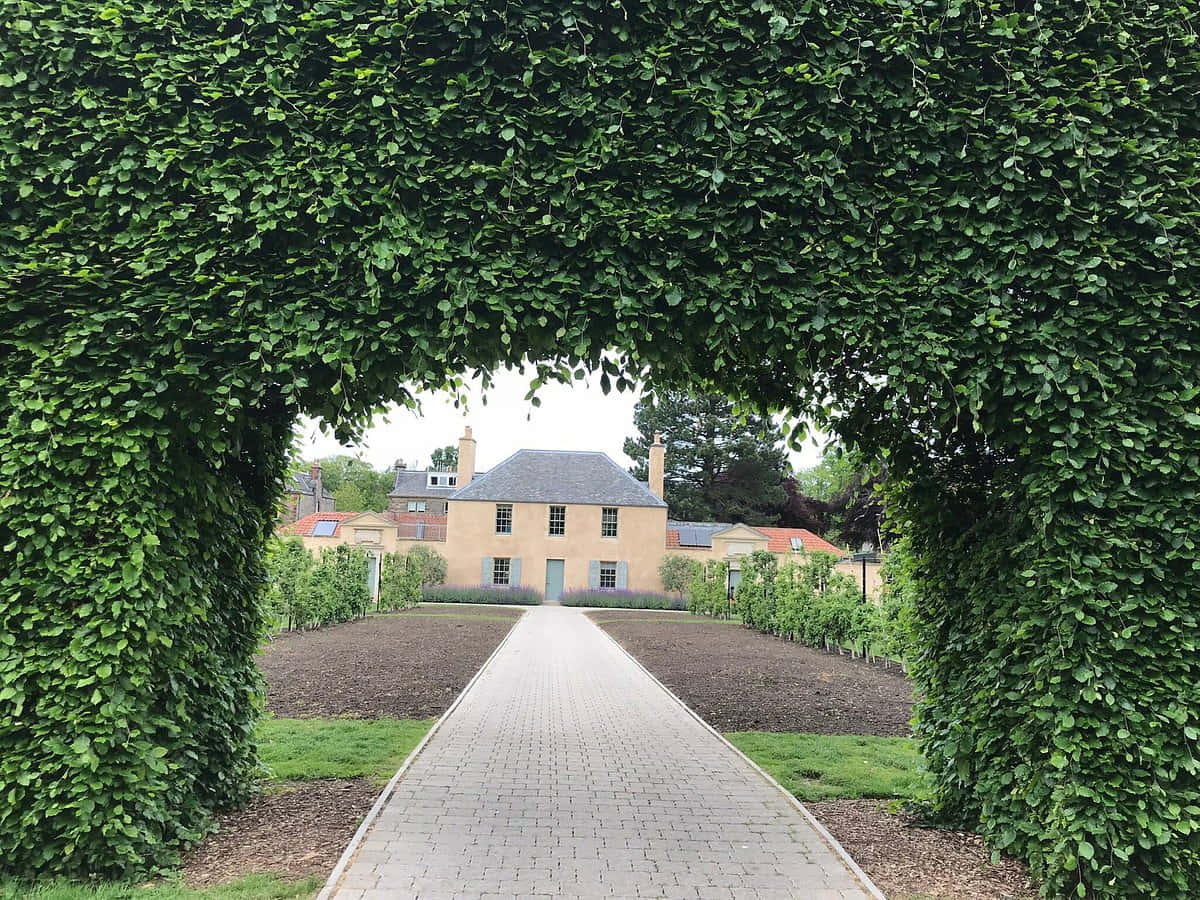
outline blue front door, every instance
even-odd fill
[[[557,602],[562,594],[564,582],[564,560],[558,559],[547,559],[546,564],[545,596],[546,602]]]

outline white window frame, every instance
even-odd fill
[[[495,506],[495,514],[494,521],[496,534],[502,534],[511,535],[513,532],[513,504],[509,503],[497,503]],[[507,518],[507,529],[502,531],[502,518]],[[508,513],[506,517],[501,517],[504,512]]]
[[[565,505],[550,505],[548,516],[548,536],[565,536],[566,532],[566,523],[567,509]],[[561,510],[561,517],[557,523],[556,523],[555,510]],[[560,530],[554,530],[557,524]]]
[[[601,538],[617,538],[619,534],[619,507],[602,507],[601,518]],[[611,512],[611,521],[608,517]],[[609,532],[611,526],[611,534]]]
[[[618,581],[618,563],[615,561],[600,561],[599,566],[599,576],[598,585],[601,590],[616,590]],[[611,581],[611,583],[606,583],[606,581]]]
[[[457,487],[457,473],[439,473],[431,472],[427,474],[427,487]]]
[[[493,557],[492,580],[493,585],[509,586],[511,582],[511,558],[507,557]]]

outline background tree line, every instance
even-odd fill
[[[866,543],[877,548],[888,539],[881,532],[882,506],[875,488],[885,476],[873,473],[866,462],[830,444],[818,465],[795,473],[790,467],[783,430],[771,417],[752,414],[739,417],[732,402],[720,394],[692,394],[668,391],[660,394],[655,402],[643,397],[635,407],[634,424],[637,434],[625,440],[623,451],[635,462],[629,471],[641,481],[648,478],[648,449],[657,431],[668,445],[665,462],[664,491],[672,519],[806,528],[855,550]]]
[[[384,512],[388,507],[388,499],[395,482],[395,469],[377,470],[360,457],[344,454],[322,457],[314,462],[321,464],[323,485],[333,496],[338,510],[357,512]],[[457,448],[451,445],[432,450],[429,468],[436,471],[454,471],[457,466]],[[311,462],[297,462],[294,471],[307,472],[311,466]]]

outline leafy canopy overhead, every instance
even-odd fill
[[[764,407],[790,407],[889,465],[890,509],[910,541],[918,583],[918,729],[942,813],[978,825],[991,844],[1027,857],[1049,893],[1183,897],[1200,894],[1200,791],[1195,498],[1200,494],[1200,312],[1197,308],[1200,54],[1194,5],[914,0],[786,5],[725,0],[412,2],[408,0],[66,4],[7,2],[0,68],[0,793],[0,870],[134,873],[163,864],[206,830],[216,807],[244,800],[253,778],[263,539],[274,516],[293,417],[304,410],[350,437],[380,401],[529,356],[547,377],[592,365],[620,387],[644,375],[655,389],[718,390]]]

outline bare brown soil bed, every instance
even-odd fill
[[[268,685],[268,710],[276,716],[296,718],[348,716],[363,718],[432,718],[443,712],[471,679],[523,612],[512,608],[458,605],[422,605],[413,609],[305,632],[284,633],[275,637],[263,651],[259,661]]]
[[[492,606],[422,605],[416,608],[305,632],[275,635],[258,659],[268,684],[268,710],[278,717],[432,718],[445,711],[511,629],[523,610]],[[370,778],[309,780],[290,783],[257,796],[246,809],[220,815],[220,829],[184,858],[182,872],[189,886],[199,887],[229,882],[250,873],[271,873],[293,881],[328,875],[381,790]]]
[[[831,800],[805,804],[890,900],[1030,900],[1038,895],[1025,866],[1016,860],[1004,859],[993,866],[990,854],[978,836],[970,833],[920,827],[902,816],[888,813],[880,800]]]
[[[220,829],[184,858],[182,870],[186,882],[193,888],[233,881],[251,872],[276,874],[291,881],[313,876],[324,878],[331,871],[362,820],[380,792],[379,786],[368,779],[316,780],[297,783],[280,792],[260,795],[244,810],[220,815]]]
[[[900,669],[810,648],[726,622],[709,620],[678,613],[636,610],[607,610],[588,614],[681,699],[719,731],[765,731],[894,736],[910,735],[912,685]]]

